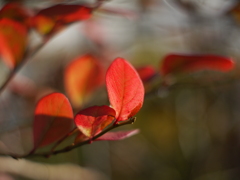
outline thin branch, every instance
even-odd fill
[[[56,148],[58,145],[59,145],[65,140],[72,135],[79,131],[77,127],[76,127],[61,139],[52,147],[51,151],[53,152]]]
[[[20,157],[16,156],[11,156],[16,159],[22,158],[39,157],[45,157],[47,158],[51,156],[52,155],[56,155],[61,153],[65,153],[70,151],[74,149],[87,144],[91,144],[92,142],[93,141],[100,137],[111,130],[115,129],[115,128],[129,124],[133,124],[136,120],[136,117],[132,117],[128,119],[129,120],[119,122],[110,126],[101,132],[90,139],[84,141],[77,144],[72,144],[62,149],[48,152],[40,153],[30,154],[23,156]],[[74,132],[73,130],[72,132]]]
[[[0,90],[0,95],[2,92],[13,78],[17,73],[29,59],[33,57],[46,43],[43,43],[39,45],[33,52],[28,54],[29,53],[25,53],[25,54],[22,61],[12,70],[7,78],[3,84],[1,85]]]
[[[8,84],[13,78],[17,72],[21,69],[24,64],[38,52],[39,52],[40,49],[47,43],[50,38],[50,37],[46,36],[43,41],[44,42],[31,53],[29,55],[28,52],[25,53],[23,58],[21,62],[12,70],[7,78],[3,84],[1,85],[0,90],[0,95],[1,93],[4,89],[5,89]],[[96,5],[91,9],[94,11],[98,9],[105,1],[108,1],[106,0],[97,0]],[[51,40],[53,37],[53,34],[52,36],[51,34]],[[54,33],[54,36],[56,36],[57,32],[55,35]]]
[[[184,88],[200,89],[204,89],[214,87],[223,87],[236,82],[240,80],[240,77],[236,74],[224,79],[218,79],[212,80],[207,82],[201,81],[196,82],[196,80],[181,82],[177,82],[173,84],[169,84],[165,83],[165,81],[160,79],[159,82],[155,83],[148,92],[145,93],[145,98],[147,98],[158,95],[160,90],[170,91],[175,89]]]

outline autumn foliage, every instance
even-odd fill
[[[235,64],[232,58],[218,55],[206,54],[182,54],[172,53],[167,55],[161,60],[158,67],[148,65],[135,69],[131,63],[123,58],[119,57],[112,61],[108,68],[105,68],[99,59],[90,53],[86,55],[81,55],[72,60],[65,68],[63,74],[63,88],[62,92],[53,92],[43,97],[37,102],[34,113],[33,128],[33,148],[27,155],[14,157],[45,156],[66,152],[82,145],[102,140],[120,140],[131,136],[137,134],[140,130],[116,131],[110,131],[122,125],[131,124],[136,120],[135,115],[139,112],[143,105],[145,93],[144,86],[148,85],[148,93],[154,92],[155,89],[159,90],[161,86],[165,86],[164,81],[168,75],[175,76],[204,70],[213,71],[227,72],[235,68]],[[89,20],[92,16],[95,8],[81,5],[75,5],[59,4],[43,9],[27,9],[16,3],[11,3],[5,5],[0,11],[0,55],[3,61],[13,73],[22,66],[29,54],[34,54],[28,50],[28,37],[30,31],[34,31],[40,35],[45,43],[52,37],[72,23]],[[96,105],[85,108],[86,103],[93,96],[96,91],[106,85],[109,104],[102,105],[98,106]],[[62,149],[58,149],[60,143],[70,137],[74,137],[72,143]],[[51,145],[52,149],[49,152],[39,153],[37,149]],[[9,82],[12,76],[9,76],[5,84]]]
[[[36,107],[33,127],[34,141],[34,148],[32,154],[37,148],[45,146],[58,141],[61,141],[71,135],[71,132],[75,131],[77,135],[74,143],[76,146],[80,143],[85,142],[91,142],[94,140],[120,140],[135,134],[139,131],[138,130],[114,132],[104,132],[105,129],[110,130],[119,126],[119,121],[124,121],[127,123],[132,123],[134,115],[139,111],[142,106],[144,97],[144,88],[141,80],[138,74],[131,64],[122,58],[118,58],[113,61],[106,74],[106,84],[111,107],[106,105],[100,106],[94,106],[81,110],[73,118],[73,110],[66,96],[60,93],[52,93],[40,99]],[[76,61],[76,63],[80,63],[84,67],[88,67],[90,64],[82,64],[82,60],[92,60],[89,56],[85,56]],[[73,86],[74,83],[67,84],[72,88],[78,90],[88,85],[80,83],[78,86]],[[69,75],[70,71],[75,74],[76,77],[78,73],[72,68],[72,64],[69,64],[69,71],[65,71]],[[90,66],[88,71],[93,72],[95,66]],[[85,79],[92,74],[83,74]],[[75,82],[81,82],[82,76],[79,76],[80,80]],[[75,124],[75,129],[73,126],[73,121]],[[88,93],[83,91],[81,94]],[[73,66],[77,68],[79,66]],[[78,131],[74,130],[78,129]]]

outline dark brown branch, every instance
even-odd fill
[[[13,156],[12,157],[17,159],[22,158],[39,157],[50,157],[52,155],[56,155],[62,153],[68,152],[74,149],[84,145],[92,143],[92,141],[93,141],[100,137],[111,130],[112,130],[118,127],[129,124],[133,124],[136,120],[136,117],[132,117],[128,119],[129,120],[119,122],[110,126],[101,132],[90,139],[84,141],[77,144],[73,144],[66,147],[62,149],[48,152],[40,153],[29,154],[21,157]],[[65,139],[63,138],[61,141],[62,141]],[[73,130],[72,132],[74,132]]]

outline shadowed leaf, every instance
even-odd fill
[[[48,35],[54,33],[59,30],[61,29],[68,24],[77,21],[89,19],[91,15],[91,8],[86,7],[79,5],[75,5],[59,4],[54,6],[53,6],[39,11],[36,16],[33,17],[31,21],[32,26],[41,34],[44,35]]]
[[[121,121],[126,120],[131,117],[135,115],[140,109],[142,107],[144,96],[144,88],[141,80],[138,74],[132,65],[125,60],[121,58],[117,58],[117,59],[113,61],[108,70],[106,76],[106,84],[109,98],[111,106],[115,109],[117,121]]]
[[[35,148],[45,146],[57,141],[64,137],[64,136],[72,130],[73,124],[73,114],[71,106],[68,100],[63,94],[59,93],[52,93],[42,98],[38,103],[35,110],[35,115],[33,127],[34,137],[34,146]]]
[[[113,121],[115,117],[115,110],[109,107],[110,106],[96,106],[90,107],[81,111],[76,115],[75,120],[75,124],[84,135],[91,138],[92,137],[103,130],[106,127],[113,122]]]
[[[7,3],[0,11],[0,19],[5,18],[20,22],[21,23],[27,23],[28,19],[29,18],[31,13],[30,12],[30,11],[19,4],[17,3]]]

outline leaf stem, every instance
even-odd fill
[[[79,131],[77,127],[74,128],[74,129],[67,134],[61,139],[58,141],[57,142],[52,148],[51,151],[52,153],[56,148],[58,145],[59,145],[66,139],[72,135]]]
[[[109,131],[121,126],[129,124],[133,124],[136,120],[136,117],[132,117],[128,119],[129,120],[119,122],[110,126],[101,132],[90,139],[84,141],[77,144],[72,144],[62,149],[58,150],[54,150],[56,146],[60,144],[64,139],[63,137],[60,141],[58,141],[57,145],[54,146],[50,152],[40,153],[30,154],[20,157],[13,156],[14,158],[18,158],[35,157],[42,157],[40,156],[46,157],[50,157],[52,155],[56,155],[62,153],[68,152],[76,148],[84,145],[89,144],[94,140],[95,140],[100,137],[104,134],[108,132]],[[68,134],[72,135],[74,133],[75,133],[75,129]],[[65,136],[68,137],[68,135]]]

